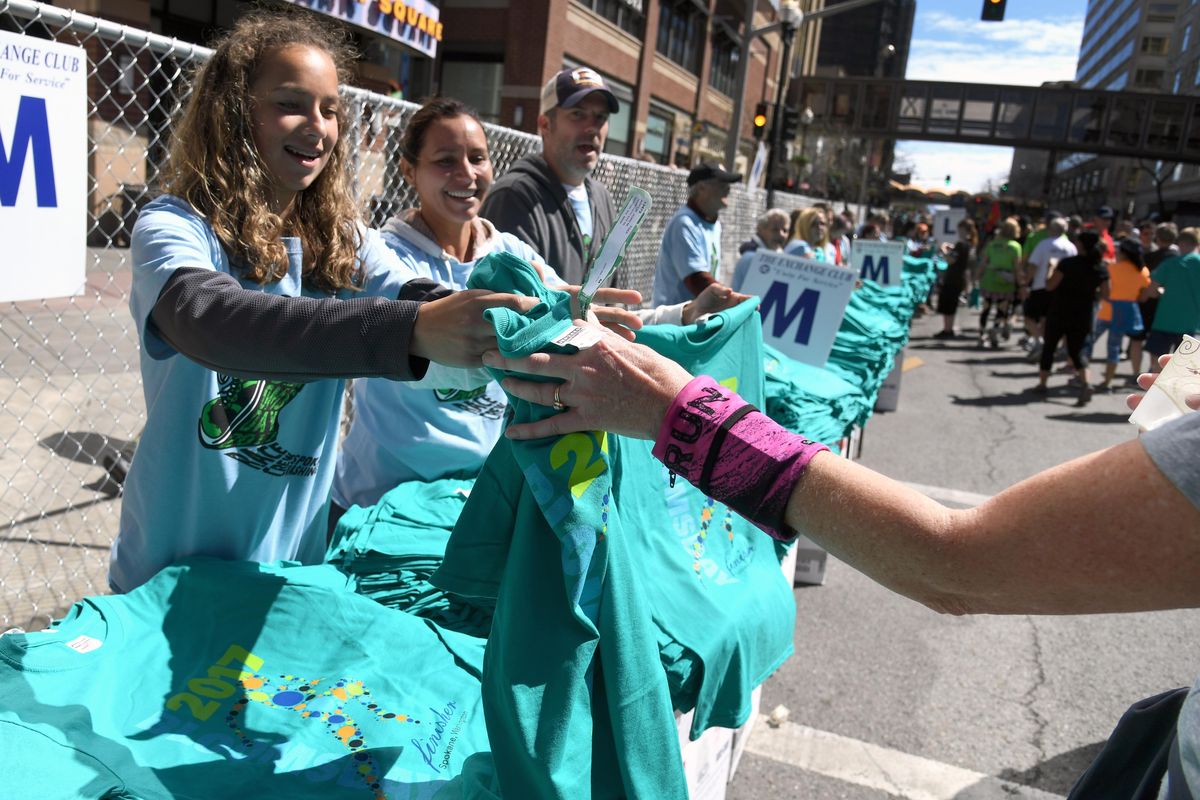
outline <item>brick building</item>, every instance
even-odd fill
[[[471,101],[489,121],[527,131],[535,131],[540,90],[547,79],[563,67],[588,66],[603,75],[622,102],[621,111],[611,119],[607,152],[687,167],[700,158],[723,159],[732,116],[740,53],[740,27],[747,13],[741,0],[446,0],[440,9],[445,25],[439,91]],[[777,32],[752,41],[743,108],[752,108],[759,100],[774,101],[783,41]],[[797,34],[798,72],[812,72],[820,25],[807,25]],[[738,167],[744,170],[753,145],[750,113],[743,113]],[[754,18],[756,30],[774,22],[777,14],[769,0],[758,0]],[[821,8],[825,0],[804,0],[802,10]],[[811,39],[813,46],[802,47],[801,39]]]

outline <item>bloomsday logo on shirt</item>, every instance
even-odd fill
[[[207,402],[201,410],[198,426],[199,440],[204,447],[217,450],[232,450],[225,455],[269,475],[284,476],[294,475],[309,476],[316,474],[319,458],[290,453],[277,444],[280,412],[304,389],[304,384],[262,380],[246,380],[227,375],[218,375],[219,396]]]
[[[409,729],[410,743],[434,775],[449,770],[451,756],[468,716],[454,699],[428,709],[429,716],[399,713],[374,696],[365,682],[344,677],[309,678],[288,674],[274,675],[263,672],[264,659],[236,643],[202,675],[187,681],[187,690],[168,697],[162,717],[144,721],[160,731],[192,735],[202,729],[209,729],[202,735],[210,745],[219,744],[233,758],[273,759],[285,771],[306,757],[319,765],[322,753],[310,743],[261,741],[246,728],[246,715],[251,706],[265,707],[294,720],[298,729],[313,725],[324,732],[328,752],[342,750],[352,756],[350,762],[314,773],[313,780],[337,780],[340,786],[361,785],[367,798],[390,800],[393,796],[384,777],[387,770],[373,758],[371,747],[393,746],[397,737],[386,729],[396,722]],[[223,723],[216,723],[224,709]],[[229,733],[215,733],[223,728]]]

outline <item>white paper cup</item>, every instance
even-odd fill
[[[1150,431],[1171,420],[1193,411],[1184,401],[1188,396],[1200,394],[1200,340],[1185,334],[1182,343],[1129,418],[1142,431]]]

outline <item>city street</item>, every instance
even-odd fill
[[[1103,743],[1122,712],[1137,699],[1195,681],[1194,639],[1200,632],[1200,619],[1190,612],[1080,617],[949,617],[887,591],[843,564],[831,561],[825,586],[797,588],[796,654],[764,686],[762,713],[783,705],[791,712],[782,728],[771,729],[760,719],[729,791],[730,800],[771,797],[879,799],[893,797],[975,799],[1063,796]],[[1028,390],[1036,381],[1036,370],[1017,349],[978,350],[969,338],[944,343],[928,338],[942,323],[929,317],[915,321],[897,412],[875,415],[866,427],[861,462],[959,508],[993,494],[1048,466],[1134,437],[1122,395],[1098,395],[1088,407],[1076,410],[1062,374],[1051,377],[1051,397],[1037,400]],[[958,320],[974,335],[975,312]],[[1136,499],[1137,487],[1112,487]]]
[[[946,617],[887,591],[841,563],[831,560],[825,585],[797,588],[796,654],[765,684],[762,713],[783,705],[791,712],[780,729],[758,723],[730,788],[730,800],[765,797],[846,798],[1040,798],[1064,795],[1099,747],[1122,711],[1135,700],[1194,680],[1194,642],[1200,623],[1190,612],[1088,617]],[[980,351],[968,337],[945,343],[929,338],[941,321],[930,317],[914,321],[897,412],[875,414],[867,425],[860,461],[955,507],[973,504],[1048,466],[1133,437],[1122,395],[1098,395],[1086,409],[1076,409],[1064,375],[1053,376],[1051,397],[1037,400],[1029,391],[1037,371],[1016,348]],[[46,463],[38,472],[69,467],[78,473],[79,496],[57,498],[76,507],[64,515],[31,521],[34,539],[55,540],[69,531],[76,547],[47,549],[38,569],[59,578],[36,603],[43,614],[89,590],[78,583],[100,585],[117,504],[110,500],[92,508],[85,500],[104,496],[84,485],[97,470],[42,448],[30,448]],[[126,381],[134,378],[114,362],[96,372]],[[959,315],[968,332],[974,334],[975,313]],[[9,572],[10,588],[30,588],[26,581]],[[122,314],[99,318],[115,325],[128,325]],[[134,413],[132,393],[125,413]]]

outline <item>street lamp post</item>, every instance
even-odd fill
[[[775,176],[782,142],[783,120],[783,106],[786,87],[790,73],[791,50],[796,31],[803,20],[803,16],[796,4],[781,4],[781,36],[783,41],[782,56],[773,115],[772,140],[766,168],[767,180],[767,208],[774,208]]]
[[[778,30],[783,31],[788,24],[792,27],[791,37],[803,23],[836,14],[849,12],[881,0],[843,0],[834,6],[805,14],[797,7],[796,0],[784,1],[778,11],[780,21],[758,29],[753,28],[754,13],[759,0],[745,0],[745,18],[742,33],[740,37],[723,22],[719,23],[730,32],[731,37],[739,42],[740,56],[733,101],[733,107],[726,146],[725,164],[730,170],[735,167],[739,144],[741,139],[742,106],[744,105],[745,87],[748,71],[751,44],[756,38]],[[790,75],[790,52],[785,52],[784,64]],[[777,99],[776,115],[782,106]],[[790,51],[790,38],[787,43]]]
[[[806,106],[801,113],[799,117],[799,122],[801,129],[800,155],[803,162],[801,169],[801,176],[808,164],[807,160],[806,151],[807,132],[815,118],[815,114],[811,108]]]

